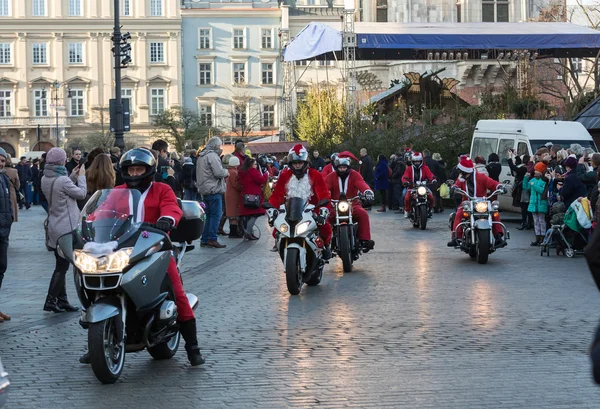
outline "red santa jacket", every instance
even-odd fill
[[[130,209],[131,202],[129,192],[120,190],[129,188],[125,184],[115,187],[104,202],[100,206],[98,210],[87,220],[92,220],[102,218],[102,210],[113,210],[127,217],[130,213],[138,214],[141,210],[143,217],[141,221],[153,224],[157,222],[160,217],[166,217],[171,219],[176,226],[182,216],[182,211],[177,203],[177,199],[171,187],[166,184],[159,182],[152,182],[150,188],[143,193],[138,205],[138,209]]]
[[[325,182],[329,191],[331,194],[332,199],[337,200],[339,199],[341,191],[345,191],[347,198],[352,198],[358,195],[358,191],[363,193],[367,190],[371,190],[371,189],[360,174],[354,170],[350,170],[350,173],[343,183],[341,179],[335,172],[330,174],[325,178]]]
[[[473,191],[475,191],[475,197],[485,197],[488,195],[487,191],[495,191],[500,184],[499,183],[483,173],[475,172],[475,177],[468,181],[467,180],[463,181],[458,180],[455,182],[455,186],[465,191],[471,195],[473,195]],[[463,195],[462,201],[468,200],[468,198]]]
[[[408,166],[405,171],[402,177],[402,182],[407,182],[413,184],[419,181],[424,181],[431,182],[436,180],[433,174],[427,166],[423,164],[415,175],[414,170],[415,166]]]
[[[330,163],[326,165],[325,166],[321,172],[324,178],[325,178],[330,174],[334,172],[333,165]]]
[[[307,173],[311,184],[313,194],[310,199],[310,203],[316,206],[319,201],[325,199],[331,199],[331,196],[325,182],[323,175],[317,170],[309,168]],[[269,201],[270,204],[277,208],[284,203],[287,191],[287,185],[291,178],[295,177],[291,169],[287,168],[280,172],[279,178],[276,184]]]

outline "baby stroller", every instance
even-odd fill
[[[555,247],[557,256],[562,254],[570,258],[577,254],[583,254],[583,250],[587,243],[588,231],[578,222],[575,207],[572,206],[565,210],[565,205],[561,202],[555,202],[551,208],[551,214],[550,227],[546,233],[543,241],[540,246],[541,256],[545,255],[550,256],[550,247]]]

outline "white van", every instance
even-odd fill
[[[476,126],[472,142],[470,154],[472,159],[478,156],[484,157],[486,162],[490,153],[497,153],[501,161],[502,171],[500,178],[500,182],[507,182],[512,185],[514,179],[507,162],[509,149],[513,149],[520,156],[526,154],[532,155],[535,151],[549,142],[567,149],[572,144],[576,143],[585,148],[590,147],[597,151],[596,147],[591,136],[582,124],[578,122],[546,120],[479,120]],[[501,209],[506,210],[512,208],[512,198],[510,188],[508,193],[500,198]]]

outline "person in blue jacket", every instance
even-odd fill
[[[387,195],[387,191],[389,188],[389,168],[387,160],[384,155],[379,155],[377,164],[375,168],[374,176],[375,182],[375,190],[380,192],[381,198],[381,208],[376,211],[380,212],[386,212]]]

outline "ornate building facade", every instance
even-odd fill
[[[0,0],[0,145],[10,153],[20,155],[27,151],[44,150],[57,145],[64,146],[70,139],[83,138],[94,132],[107,132],[109,127],[108,100],[114,97],[114,76],[112,51],[113,9],[111,1],[99,0]],[[122,72],[122,97],[130,99],[131,113],[131,132],[125,135],[125,143],[145,143],[152,131],[152,117],[163,110],[181,104],[181,81],[179,75],[181,64],[181,21],[179,0],[121,0],[121,19],[122,31],[131,33],[131,63]]]

